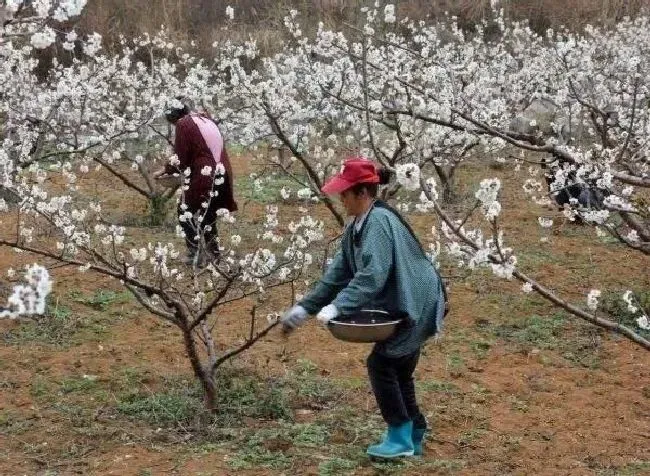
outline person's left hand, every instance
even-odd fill
[[[339,315],[339,312],[335,305],[329,304],[321,309],[319,313],[315,316],[323,325],[325,325],[331,320]]]

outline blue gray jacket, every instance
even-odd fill
[[[399,357],[415,352],[428,338],[440,331],[445,312],[446,296],[443,284],[439,274],[427,257],[414,234],[398,213],[381,201],[377,201],[366,218],[360,231],[355,231],[354,222],[348,225],[344,231],[340,249],[322,277],[312,291],[299,303],[311,314],[316,314],[323,306],[333,303],[342,315],[352,314],[362,309],[383,309],[389,312],[409,316],[389,340],[376,344],[375,351],[390,357]]]

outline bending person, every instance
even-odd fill
[[[200,247],[200,241],[203,236],[209,257],[216,260],[219,256],[219,250],[216,220],[218,210],[224,208],[231,212],[238,210],[233,194],[232,170],[222,135],[218,127],[210,118],[191,111],[187,104],[166,111],[166,118],[175,128],[175,140],[174,147],[178,160],[176,164],[168,163],[165,167],[154,174],[156,178],[169,174],[179,173],[189,181],[189,185],[183,185],[184,190],[178,205],[178,217],[185,236],[187,255],[186,264],[194,262]]]

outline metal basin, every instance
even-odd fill
[[[402,320],[382,310],[362,310],[358,314],[338,317],[329,321],[328,328],[334,337],[344,341],[361,343],[380,342],[385,340],[391,337]]]

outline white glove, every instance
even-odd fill
[[[295,305],[285,313],[281,319],[282,324],[286,327],[292,329],[301,326],[308,317],[308,313],[301,305]]]
[[[339,312],[335,305],[329,304],[321,309],[319,313],[318,313],[316,317],[321,323],[325,325],[332,319],[338,316]]]

